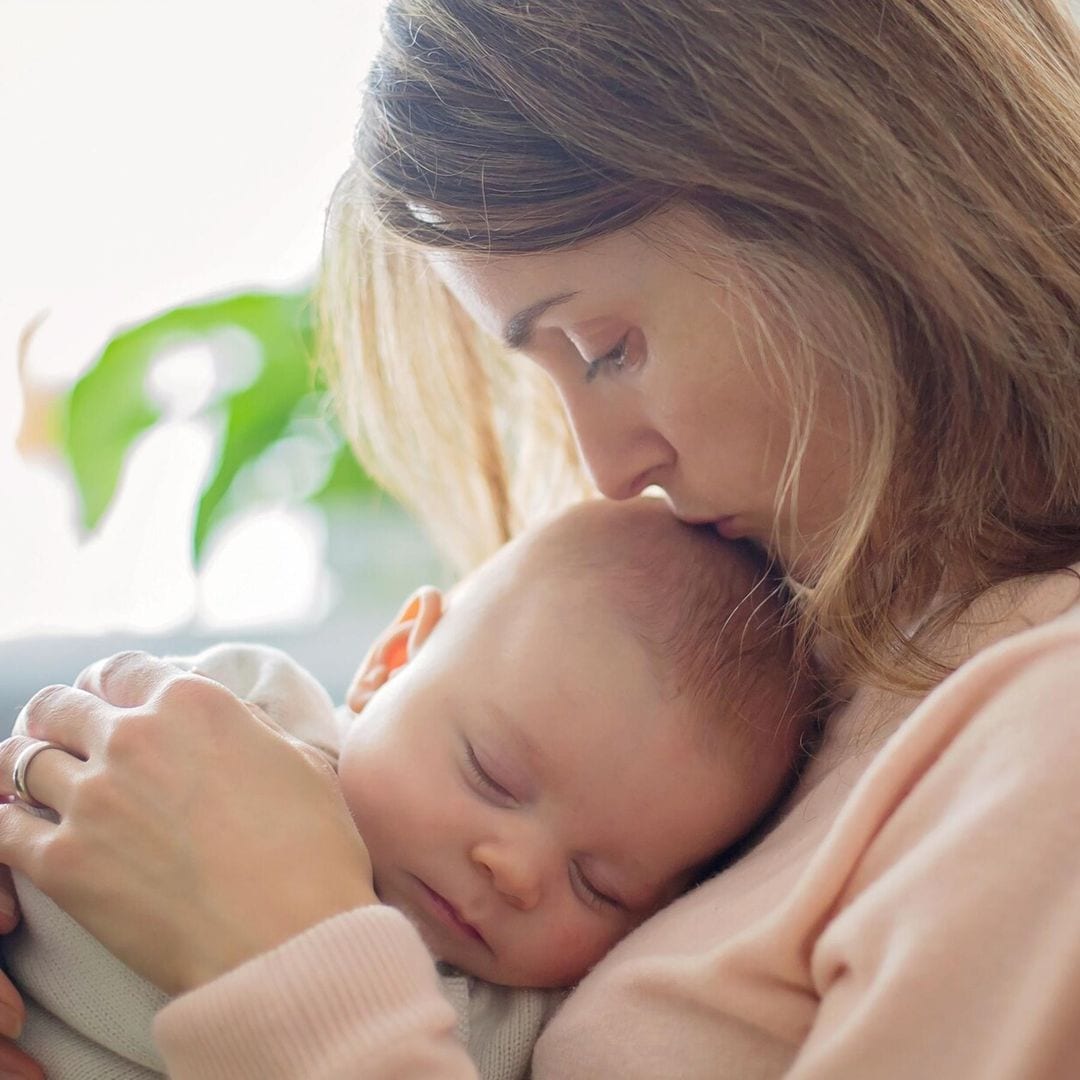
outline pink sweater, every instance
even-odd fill
[[[691,1078],[865,1080],[920,1077],[993,1080],[1080,1077],[1080,586],[1065,574],[987,596],[947,643],[955,657],[975,656],[921,702],[863,690],[841,711],[779,825],[738,864],[658,914],[613,950],[580,985],[542,1036],[534,1058],[536,1080]],[[443,1078],[476,1076],[453,1034],[454,1015],[438,990],[431,962],[405,917],[387,908],[366,908],[338,916],[165,1007],[154,1030],[173,1079]]]

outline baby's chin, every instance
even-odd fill
[[[514,989],[533,989],[548,990],[567,989],[576,985],[588,971],[557,971],[550,968],[535,968],[526,963],[502,962],[495,961],[491,963],[458,962],[452,958],[436,954],[437,959],[460,973],[480,979],[486,982]]]

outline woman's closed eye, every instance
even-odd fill
[[[602,355],[586,362],[585,375],[586,382],[592,382],[600,375],[605,373],[616,375],[640,366],[643,359],[644,343],[639,332],[630,330],[609,350]]]

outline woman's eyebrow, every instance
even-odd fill
[[[506,323],[503,332],[503,340],[510,349],[519,349],[527,343],[532,334],[536,320],[549,309],[578,295],[577,290],[552,296],[538,301],[513,315]]]

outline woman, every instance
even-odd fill
[[[1071,568],[1080,558],[1080,50],[1074,30],[1052,0],[895,0],[871,5],[819,0],[526,3],[522,0],[394,0],[367,96],[356,162],[336,194],[329,221],[325,305],[342,409],[368,462],[466,566],[551,505],[588,490],[568,430],[597,490],[616,499],[659,485],[677,514],[765,546],[788,573],[802,635],[849,693],[775,827],[731,868],[644,924],[589,975],[539,1042],[536,1077],[1061,1077],[1079,1061],[1080,889],[1071,824],[1080,810],[1080,589]],[[162,1012],[157,1032],[173,1076],[469,1075],[417,941],[374,897],[345,822],[293,820],[282,837],[239,837],[219,824],[255,820],[281,790],[320,787],[310,767],[224,692],[129,655],[92,670],[78,688],[43,691],[28,708],[31,732],[60,746],[36,755],[21,792],[60,810],[58,829],[7,806],[0,814],[0,858],[21,867],[130,964],[170,990],[194,990]],[[17,740],[0,748],[0,792],[25,749]],[[119,914],[137,904],[154,913],[148,926]]]

